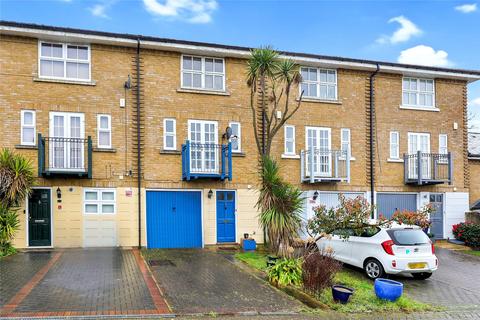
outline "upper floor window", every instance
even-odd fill
[[[285,125],[284,128],[284,154],[287,155],[295,155],[295,126],[291,125]]]
[[[425,79],[409,78],[405,77],[403,80],[403,91],[402,105],[408,106],[427,107],[434,107],[435,103],[434,80],[430,79]]]
[[[341,131],[341,151],[351,156],[351,136],[350,129],[346,128],[342,128]]]
[[[395,131],[391,131],[390,134],[390,159],[398,159],[400,158],[399,145],[399,132]]]
[[[316,68],[302,67],[301,70],[302,82],[300,88],[301,91],[303,91],[303,96],[309,98],[313,98],[325,100],[337,100],[337,74],[336,70],[329,70]]]
[[[98,148],[111,148],[111,116],[109,115],[101,114],[97,116],[98,144]]]
[[[35,145],[36,117],[35,111],[31,110],[22,110],[21,113],[21,144],[24,145]]]
[[[176,150],[176,119],[167,118],[165,119],[164,120],[164,150]]]
[[[232,152],[241,152],[241,124],[238,122],[230,122],[230,124],[229,125],[232,131],[232,135],[230,139],[232,150]]]
[[[90,80],[90,47],[86,45],[77,45],[58,43],[54,43],[40,42],[39,47],[39,76],[46,78],[87,81]]]
[[[225,72],[224,59],[218,58],[213,58],[190,56],[184,55],[182,58],[182,63],[181,82],[183,88],[201,89],[206,90],[225,91]]]

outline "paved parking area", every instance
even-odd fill
[[[303,305],[290,297],[240,269],[227,259],[228,255],[221,254],[204,250],[155,250],[155,258],[151,257],[150,267],[154,276],[164,292],[166,299],[172,308],[174,313],[180,314],[213,312],[218,313],[247,312],[271,312],[300,310]]]
[[[0,315],[19,316],[55,316],[78,315],[110,315],[133,314],[162,314],[170,312],[141,259],[139,252],[112,248],[101,249],[73,249],[61,251],[54,251],[45,255],[45,259],[38,258],[38,253],[21,253],[0,263],[2,274],[9,274],[8,281],[0,284],[0,292],[7,292],[8,297],[2,300],[0,307]],[[34,261],[31,267],[25,267],[30,261]],[[25,279],[17,282],[15,279]]]
[[[428,280],[422,281],[414,280],[410,278],[400,277],[395,278],[404,283],[406,293],[421,301],[436,305],[443,306],[450,309],[477,309],[480,313],[480,258],[445,249],[436,249],[436,254],[439,260],[439,269]]]

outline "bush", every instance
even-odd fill
[[[456,239],[465,242],[465,244],[473,248],[480,249],[480,224],[468,223],[462,223],[453,225],[452,231]]]
[[[268,279],[272,284],[280,286],[295,285],[300,285],[302,281],[302,259],[290,259],[284,258],[278,260],[275,264],[267,269],[267,273]]]
[[[302,267],[302,274],[304,290],[313,294],[317,295],[321,294],[323,290],[333,284],[333,280],[336,274],[341,268],[341,263],[334,259],[331,251],[323,251],[321,252],[317,251],[306,254]]]
[[[5,248],[10,244],[19,228],[20,224],[16,211],[12,209],[9,209],[3,205],[0,205],[0,247]]]

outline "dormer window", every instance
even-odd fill
[[[39,78],[45,78],[60,79],[78,81],[90,81],[90,47],[86,45],[80,45],[59,43],[39,42]]]
[[[424,108],[427,107],[434,108],[435,104],[434,79],[421,79],[417,78],[403,77],[402,94],[402,105],[409,107],[420,107]]]

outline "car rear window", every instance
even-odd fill
[[[428,244],[430,241],[428,237],[422,230],[416,229],[393,229],[387,231],[393,241],[397,245],[415,245]]]

